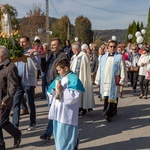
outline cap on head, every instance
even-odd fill
[[[82,50],[87,50],[88,49],[88,45],[86,44],[82,44],[81,49]]]

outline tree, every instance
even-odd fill
[[[132,25],[130,23],[127,30],[126,41],[130,41],[131,43],[131,39],[128,38],[128,35],[132,33]]]
[[[27,35],[30,39],[34,39],[35,36],[38,35],[38,28],[44,28],[45,30],[46,24],[45,26],[46,18],[46,17],[44,13],[38,5],[34,4],[33,6],[33,10],[29,10],[28,14],[27,12],[27,17],[24,17],[22,23],[20,25],[20,35]],[[42,38],[45,36],[41,35],[41,40],[43,41],[47,40]]]
[[[18,13],[15,7],[12,6],[8,4],[4,4],[6,5],[3,5],[6,9],[9,15],[10,15],[12,27],[13,30],[18,30],[19,28],[19,23],[17,19]],[[0,10],[0,18],[1,20],[1,15],[2,13]],[[0,27],[1,29],[1,25]]]
[[[88,44],[92,43],[93,39],[93,31],[91,29],[91,23],[89,19],[85,17],[81,16],[80,16],[76,18],[75,23],[75,36],[78,37],[79,41],[79,42]]]
[[[67,15],[66,15],[62,17],[53,24],[52,23],[52,28],[51,28],[53,33],[52,36],[52,37],[56,37],[61,39],[61,41],[65,41],[67,38],[69,32],[70,34],[71,30],[71,26],[70,21]]]

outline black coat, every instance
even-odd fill
[[[44,78],[44,83],[45,85],[49,84],[59,75],[56,69],[55,63],[56,64],[60,59],[64,58],[68,58],[66,54],[60,50],[61,51],[58,51],[54,53],[51,52],[49,55],[49,57],[47,61],[45,60],[47,59],[42,58],[41,61],[41,63],[45,73]],[[50,83],[47,82],[46,77],[48,73],[49,73],[50,73]],[[49,66],[50,68],[50,72],[49,72],[48,72]]]
[[[4,64],[0,66],[0,109],[3,109],[1,104],[3,101],[6,105],[7,109],[11,109],[12,108],[13,100],[13,96],[14,96],[17,89],[18,83],[18,72],[17,68],[13,62],[12,62],[8,59],[3,63]]]

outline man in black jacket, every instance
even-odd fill
[[[45,54],[41,60],[42,68],[44,69],[45,67],[45,70],[41,70],[45,72],[44,77],[44,83],[43,83],[46,89],[45,89],[46,94],[47,92],[47,89],[49,84],[59,75],[57,72],[55,65],[56,64],[58,60],[65,58],[67,58],[67,56],[63,51],[62,53],[61,46],[61,40],[57,38],[53,38],[55,39],[52,39],[51,44],[51,52],[49,52],[47,62],[45,56]],[[40,139],[48,141],[49,139],[50,141],[51,134],[52,136],[53,128],[53,122],[52,120],[48,120],[48,124],[46,129],[44,133],[40,137]],[[50,105],[49,100],[47,94],[46,95],[46,96],[48,103],[48,107],[50,107],[51,103]]]
[[[20,130],[15,127],[9,120],[9,116],[13,101],[13,96],[14,96],[17,89],[18,81],[18,74],[17,67],[12,63],[8,57],[8,51],[6,47],[2,46],[0,46],[0,83],[0,150],[5,150],[5,143],[3,137],[2,129],[6,130],[8,133],[14,137],[14,148],[18,147],[21,141],[21,134]]]

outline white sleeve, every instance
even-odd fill
[[[52,104],[53,98],[54,100],[54,95],[51,93],[47,92],[48,99],[50,104]]]
[[[122,59],[120,65],[120,84],[126,86],[127,86],[127,74],[125,61],[126,60]]]
[[[64,90],[63,94],[64,104],[67,105],[72,105],[73,104],[78,103],[79,99],[80,99],[80,95],[81,93],[75,90],[74,91],[67,88],[67,89]]]

